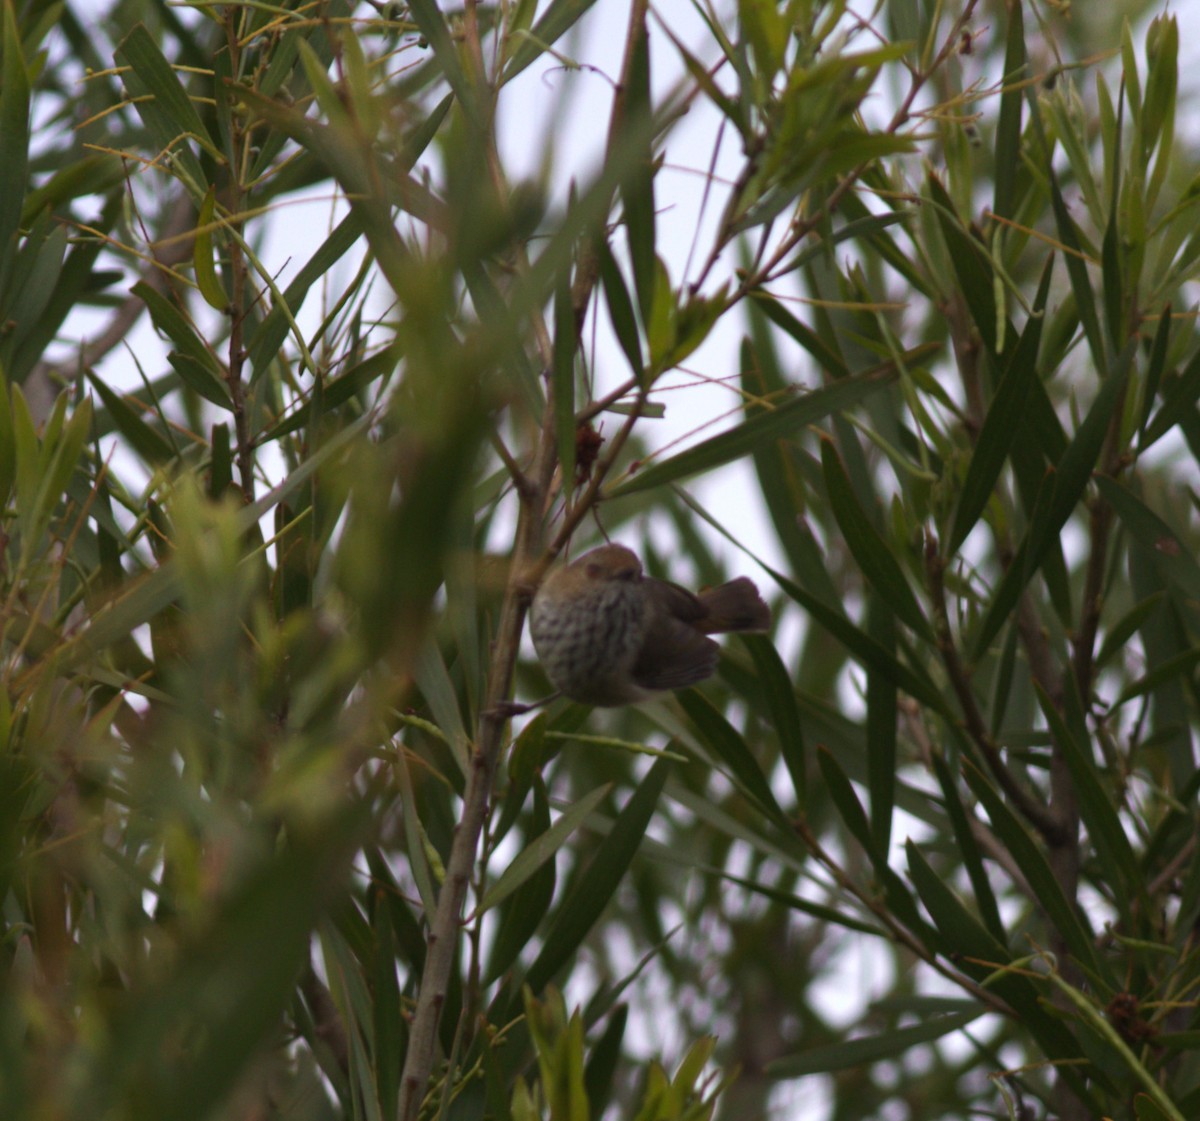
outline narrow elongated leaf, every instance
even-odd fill
[[[141,1116],[184,1121],[210,1113],[267,1039],[275,1036],[308,952],[314,927],[345,879],[353,849],[347,842],[349,824],[322,831],[322,845],[308,848],[291,846],[271,859],[253,878],[225,901],[202,937],[162,980],[140,995],[131,995],[127,1010],[93,1058],[97,1071],[79,1084],[98,1094],[72,1113],[110,1112],[110,1101],[138,1101]],[[170,1064],[161,1063],[163,1040],[190,1034],[196,1042]]]
[[[702,740],[729,769],[733,777],[748,795],[754,799],[762,810],[778,821],[784,821],[784,814],[775,799],[766,776],[750,751],[745,740],[712,703],[692,688],[678,693],[680,704],[691,720]]]
[[[821,443],[821,460],[829,503],[846,543],[866,578],[898,618],[928,642],[934,642],[933,633],[892,550],[878,532],[859,504],[857,496],[844,467],[831,440],[823,439]]]
[[[1092,359],[1100,376],[1106,378],[1109,372],[1108,355],[1083,252],[1075,225],[1061,191],[1056,173],[1053,168],[1050,148],[1034,91],[1026,90],[1030,106],[1030,119],[1041,146],[1045,174],[1048,180],[1052,206],[1059,238],[1065,247],[1064,259],[1076,304],[1076,310],[1085,333]]]
[[[501,908],[499,925],[491,948],[485,979],[492,982],[511,968],[522,951],[527,947],[551,907],[557,882],[556,863],[550,858],[557,850],[556,846],[547,854],[547,858],[536,866],[528,869],[528,873]],[[529,850],[539,847],[551,828],[549,796],[540,773],[531,780],[532,804],[526,838],[526,849],[516,857],[519,862]]]
[[[144,24],[139,23],[134,26],[119,46],[116,53],[128,63],[154,98],[158,107],[179,133],[189,133],[216,153],[217,149],[205,125],[170,63]]]
[[[999,335],[998,315],[993,287],[993,269],[985,249],[967,228],[958,214],[953,202],[937,175],[931,173],[927,178],[928,191],[935,206],[939,224],[958,283],[958,287],[970,312],[973,321],[989,354],[996,358]],[[1012,333],[1006,329],[1003,337],[1010,338]]]
[[[1025,76],[1027,65],[1022,4],[1007,5],[1007,28],[1004,67],[1004,89],[1001,94],[995,144],[995,181],[993,210],[1000,218],[1014,218],[1016,188],[1015,184],[1020,164],[1021,115],[1023,96],[1020,84]]]
[[[868,671],[882,673],[894,682],[896,686],[953,723],[957,719],[946,700],[923,672],[909,668],[894,657],[881,645],[855,625],[841,612],[829,606],[781,574],[767,567],[768,572],[785,592],[805,609],[815,622],[827,629],[833,637],[843,644]]]
[[[780,741],[780,751],[796,794],[796,812],[803,812],[806,805],[807,771],[807,755],[799,709],[796,702],[795,689],[780,655],[768,638],[760,635],[747,635],[742,637],[743,642],[750,651],[771,719],[771,724]]]
[[[986,811],[994,829],[1032,889],[1047,918],[1081,964],[1116,988],[1119,983],[1106,963],[1096,952],[1091,931],[1087,929],[1086,921],[1072,902],[1067,899],[1042,850],[1004,802],[986,777],[968,763],[965,767],[965,777]]]
[[[948,952],[948,947],[940,943],[937,933],[920,915],[909,889],[887,862],[887,853],[878,850],[865,812],[849,780],[831,752],[820,748],[817,757],[827,790],[845,825],[867,854],[877,877],[883,886],[887,905],[906,926],[939,952]]]
[[[3,84],[0,90],[0,272],[6,269],[20,222],[28,181],[30,77],[22,51],[20,29],[16,21],[16,5],[6,3],[0,16],[3,21]]]
[[[506,64],[504,71],[503,82],[510,81],[545,52],[547,47],[552,47],[594,4],[596,0],[551,0],[529,34],[522,36],[520,44]]]
[[[396,368],[401,356],[401,349],[396,345],[392,345],[357,364],[330,381],[321,383],[320,389],[322,408],[331,410],[363,392],[376,382],[383,385]],[[265,443],[303,428],[322,411],[314,408],[316,400],[315,396],[287,415],[264,433],[260,440]]]
[[[1082,818],[1106,872],[1105,881],[1111,887],[1116,904],[1124,922],[1131,923],[1130,900],[1142,881],[1138,864],[1117,811],[1100,782],[1087,737],[1087,731],[1073,678],[1068,677],[1066,703],[1075,715],[1069,726],[1044,690],[1035,683],[1037,697],[1056,744],[1072,775]],[[1143,897],[1139,901],[1143,908],[1150,904]]]
[[[1007,937],[993,890],[985,868],[971,820],[959,796],[959,792],[944,755],[936,752],[933,758],[934,770],[942,791],[943,803],[952,826],[974,893],[981,920],[990,936],[1002,945],[1007,945]]]
[[[621,181],[621,196],[631,265],[642,321],[649,330],[652,320],[658,286],[657,243],[654,191],[655,165],[652,138],[638,125],[652,115],[650,56],[645,10],[641,9],[640,23],[630,28],[622,90],[623,104],[616,119],[617,126],[626,132],[635,127],[641,144],[634,170]]]
[[[117,60],[127,64],[122,79],[134,108],[146,127],[155,150],[156,162],[170,170],[183,184],[198,206],[208,185],[204,169],[194,149],[196,143],[203,147],[220,163],[225,159],[205,130],[170,64],[143,25],[138,24],[118,47],[115,56]]]
[[[1083,1099],[1091,1098],[1091,1092],[1070,1066],[1084,1056],[1077,1040],[1059,1018],[1047,1012],[1045,1000],[1027,977],[1015,972],[1004,972],[1002,968],[1013,960],[1006,947],[995,939],[962,905],[944,879],[930,866],[914,843],[909,841],[906,847],[910,872],[924,905],[929,911],[946,943],[953,948],[951,957],[956,966],[969,976],[984,982],[1014,1009],[1022,1024],[1049,1058],[1064,1062],[1063,1076]],[[1103,1071],[1096,1075],[1090,1067],[1088,1073],[1106,1085],[1108,1081]]]
[[[448,743],[463,774],[467,773],[471,748],[470,741],[459,704],[458,695],[437,643],[431,640],[424,643],[414,658],[413,669],[414,680],[430,707],[435,722]]]
[[[255,331],[247,347],[249,363],[254,376],[258,375],[266,364],[274,358],[311,287],[322,280],[339,260],[354,246],[359,243],[363,233],[361,222],[356,211],[350,211],[338,224],[301,268],[283,291],[281,304],[275,303]]]
[[[1138,602],[1117,621],[1105,629],[1104,639],[1099,651],[1095,656],[1094,663],[1097,669],[1102,668],[1117,655],[1124,651],[1130,639],[1141,627],[1149,615],[1164,602],[1165,592],[1158,592],[1150,595]]]
[[[1111,708],[1115,710],[1130,700],[1152,692],[1165,683],[1178,679],[1187,679],[1191,671],[1200,661],[1200,648],[1194,646],[1160,663],[1147,673],[1126,685],[1113,702]]]
[[[794,1078],[816,1073],[825,1073],[859,1067],[883,1060],[897,1058],[916,1046],[933,1042],[966,1026],[988,1010],[981,1006],[972,1010],[927,1018],[914,1025],[893,1029],[875,1036],[863,1037],[835,1044],[809,1049],[799,1053],[770,1061],[766,1068],[768,1075],[783,1078]]]
[[[215,258],[215,246],[212,225],[215,215],[215,190],[210,188],[202,202],[197,220],[197,231],[194,245],[193,260],[197,285],[206,301],[217,311],[223,311],[229,306],[229,299],[218,277]]]
[[[569,494],[574,487],[576,455],[575,391],[575,370],[576,332],[569,277],[564,271],[555,287],[552,383],[556,442],[564,491]]]
[[[1043,270],[1032,313],[1012,354],[985,418],[964,479],[946,552],[947,557],[955,555],[988,503],[1013,442],[1024,437],[1026,405],[1037,376],[1037,357],[1053,265],[1052,255]]]
[[[608,904],[640,846],[667,776],[667,762],[661,759],[656,761],[615,820],[611,829],[552,922],[541,951],[526,976],[526,984],[536,995],[569,960]]]
[[[851,408],[890,383],[896,375],[890,370],[857,375],[796,397],[769,411],[760,412],[745,422],[665,461],[655,464],[622,483],[610,493],[614,496],[628,494],[673,482],[721,466],[752,453],[762,441],[784,437],[837,411]]]
[[[988,605],[973,645],[973,657],[979,659],[1012,612],[1023,589],[1045,560],[1048,551],[1079,502],[1097,464],[1111,420],[1123,397],[1129,370],[1130,351],[1128,346],[1118,367],[1102,385],[1087,414],[1059,463],[1045,518],[1036,519]]]
[[[897,761],[898,692],[894,682],[884,674],[870,672],[867,676],[867,760],[871,815],[871,829],[877,851],[884,853],[890,852],[892,823],[894,809]],[[896,646],[896,627],[890,604],[877,591],[869,597],[867,627],[869,635],[894,657]]]
[[[1145,432],[1165,367],[1171,332],[1171,306],[1168,302],[1161,313],[1143,383],[1142,394],[1142,409],[1139,427],[1139,450],[1144,450]]]
[[[443,72],[463,111],[474,126],[482,131],[484,125],[481,106],[474,87],[462,66],[457,45],[435,0],[410,0],[408,8],[421,33],[433,48]]]
[[[609,793],[612,784],[606,784],[591,791],[564,811],[554,823],[523,849],[486,893],[478,908],[481,913],[498,905],[521,886],[547,861],[553,858],[575,831]]]
[[[200,337],[194,326],[180,309],[167,297],[145,282],[139,281],[131,290],[145,304],[155,326],[165,334],[180,352],[210,373],[217,382],[221,385],[221,368],[211,350]]]
[[[144,421],[138,411],[89,369],[85,374],[105,406],[114,426],[129,443],[131,448],[149,464],[155,464],[165,462],[175,457],[176,453],[166,438]]]
[[[370,1009],[373,1032],[373,1056],[376,1093],[382,1117],[393,1118],[397,1110],[402,1058],[406,1042],[407,1030],[401,1013],[402,1003],[400,988],[397,979],[397,948],[391,912],[386,906],[377,903],[373,914],[370,962],[373,966],[370,977],[372,994]]]
[[[189,356],[172,350],[168,355],[168,360],[183,384],[211,403],[227,410],[231,408],[231,401],[225,384],[213,376],[210,368],[196,361]]]
[[[1096,482],[1101,495],[1111,505],[1131,536],[1153,550],[1156,563],[1163,573],[1185,594],[1193,598],[1200,598],[1200,566],[1188,545],[1181,540],[1172,528],[1124,485],[1106,476],[1098,476]]]
[[[775,299],[763,292],[755,292],[753,296],[754,306],[806,350],[829,377],[840,381],[851,377],[851,372],[839,354],[817,333],[802,322]]]
[[[623,277],[606,240],[600,239],[596,249],[599,261],[599,271],[611,322],[618,341],[639,381],[644,380],[645,374],[641,351],[641,345],[633,303]]]
[[[1192,359],[1182,373],[1170,383],[1162,405],[1144,427],[1138,445],[1139,454],[1143,453],[1172,429],[1193,414],[1200,395],[1200,351]],[[1150,379],[1148,374],[1146,381],[1146,392],[1150,393]],[[1147,410],[1152,402],[1147,399]]]
[[[130,581],[128,588],[89,621],[89,625],[63,645],[58,654],[58,665],[64,672],[127,636],[136,628],[148,622],[179,597],[181,584],[178,567],[169,561],[144,576]],[[289,474],[288,478],[254,502],[238,511],[236,522],[240,533],[257,527],[258,521],[303,486],[332,459],[342,454],[347,445],[360,438],[372,418],[364,417],[337,433]]]

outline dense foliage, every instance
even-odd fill
[[[0,675],[0,1111],[6,1119],[498,1118],[1014,1117],[1180,1121],[1200,1115],[1200,856],[1195,745],[1200,653],[1200,347],[1194,325],[1200,247],[1197,160],[1178,140],[1180,31],[1175,18],[1116,3],[746,0],[724,5],[564,0],[508,2],[4,0],[0,30]],[[778,634],[728,640],[716,680],[633,708],[593,711],[561,701],[515,721],[507,702],[547,691],[522,637],[530,594],[556,557],[594,544],[604,527],[658,573],[695,587],[749,571],[773,602]],[[521,106],[587,81],[591,99],[537,137]],[[758,492],[730,505],[702,487],[741,467]],[[608,74],[588,51],[620,25],[621,59]],[[592,157],[567,185],[556,164],[568,138]],[[685,248],[663,233],[674,205],[695,207]],[[684,446],[662,433],[681,414]]]

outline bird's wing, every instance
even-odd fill
[[[677,618],[660,613],[651,625],[632,671],[633,680],[643,689],[659,691],[673,690],[697,683],[709,677],[715,671],[719,654],[718,645],[691,626]]]

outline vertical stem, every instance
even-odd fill
[[[245,364],[244,329],[247,306],[247,267],[240,240],[243,199],[241,183],[242,159],[245,137],[238,115],[233,114],[231,127],[233,132],[231,150],[233,162],[229,169],[227,200],[231,226],[235,235],[229,239],[229,265],[232,291],[229,351],[226,376],[235,428],[236,458],[243,499],[249,505],[254,499],[254,457],[246,406],[243,372]],[[232,75],[238,72],[238,33],[236,22],[239,7],[230,4],[225,10],[224,25]]]

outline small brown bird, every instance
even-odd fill
[[[549,573],[532,602],[530,621],[533,642],[549,680],[565,697],[596,706],[616,706],[645,700],[660,692],[682,688],[710,677],[716,668],[719,646],[706,635],[739,631],[767,631],[771,613],[751,580],[745,577],[694,594],[675,584],[644,576],[640,560],[631,550],[619,545],[604,545]]]

